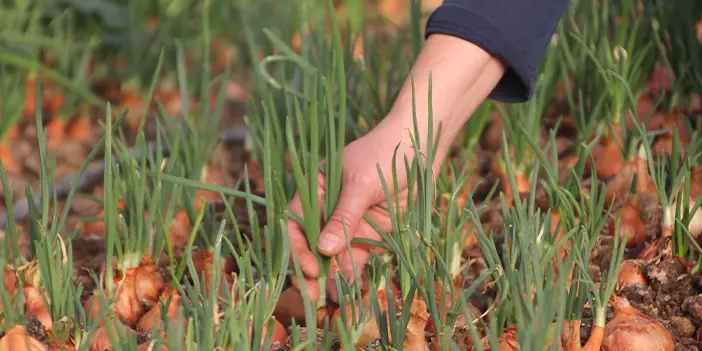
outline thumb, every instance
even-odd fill
[[[346,247],[348,235],[348,241],[352,240],[359,225],[368,207],[368,201],[362,192],[342,191],[336,207],[331,217],[323,229],[318,242],[317,248],[319,252],[327,256],[336,256]]]

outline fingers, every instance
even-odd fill
[[[304,282],[308,297],[310,301],[317,302],[320,296],[319,288],[315,279],[310,279],[306,278]],[[299,292],[301,292],[300,283],[296,277],[292,277],[291,281],[293,288]]]
[[[302,271],[306,278],[315,279],[319,274],[319,265],[315,256],[310,250],[303,228],[296,222],[292,220],[288,220],[288,235],[290,239],[290,245],[292,252],[290,264],[294,270],[294,263],[292,259],[297,258],[299,264]],[[301,203],[298,195],[296,194],[289,206],[289,210],[294,213],[301,215]]]
[[[336,256],[346,248],[348,235],[348,241],[352,240],[357,228],[369,206],[367,197],[363,195],[363,190],[356,189],[349,191],[342,191],[337,205],[331,217],[323,229],[319,239],[317,247],[319,252],[327,256]]]

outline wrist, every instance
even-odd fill
[[[447,149],[469,118],[494,88],[504,73],[504,65],[498,60],[479,47],[467,41],[452,36],[435,34],[429,37],[418,57],[398,96],[386,118],[381,123],[389,129],[402,129],[415,133],[414,114],[416,114],[418,132],[422,151],[426,150],[426,142],[430,127],[428,123],[430,110],[433,122],[431,126],[435,142],[440,129],[440,146]],[[429,92],[431,88],[431,105],[429,101]]]

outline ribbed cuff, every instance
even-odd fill
[[[481,15],[461,7],[446,5],[442,5],[434,11],[427,22],[426,31],[426,38],[433,34],[442,34],[454,36],[471,42],[502,61],[507,67],[506,72],[488,98],[498,101],[510,103],[516,103],[528,101],[532,97],[536,69],[532,68],[524,59],[525,54],[520,53],[519,45],[496,25]]]

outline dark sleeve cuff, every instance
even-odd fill
[[[435,34],[442,34],[454,36],[471,42],[502,61],[507,67],[506,72],[488,98],[502,102],[513,103],[525,102],[530,99],[533,93],[534,82],[536,74],[536,68],[531,66],[520,51],[521,46],[498,26],[485,17],[459,6],[443,5],[434,11],[427,22],[426,37]]]

